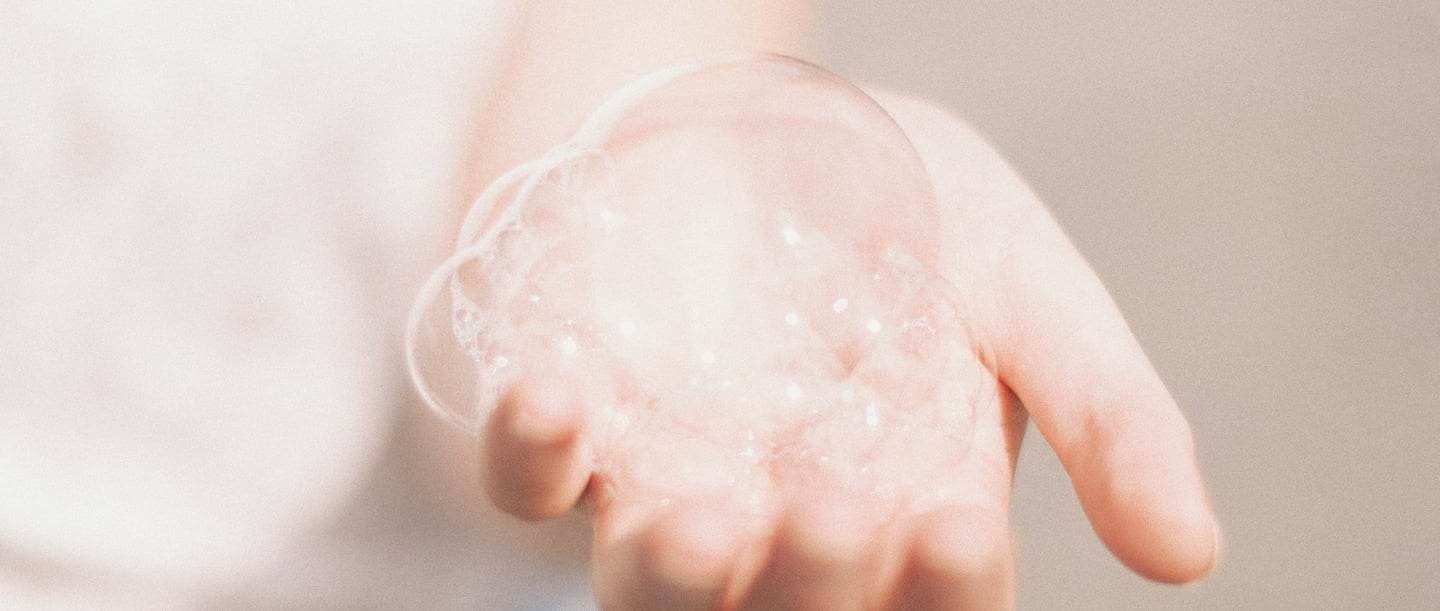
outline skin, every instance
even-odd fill
[[[626,503],[621,474],[596,470],[589,457],[596,437],[591,407],[619,390],[548,372],[520,382],[502,401],[482,432],[480,470],[484,489],[495,505],[520,518],[543,521],[582,506],[594,525],[593,588],[603,609],[1006,609],[1014,607],[1014,556],[1007,514],[1019,445],[1029,418],[1057,453],[1097,534],[1120,560],[1144,577],[1174,584],[1206,576],[1217,558],[1217,526],[1198,470],[1189,427],[1100,282],[1035,196],[990,146],[957,119],[921,101],[881,92],[877,98],[913,140],[934,182],[943,217],[942,275],[966,290],[977,362],[995,379],[993,396],[977,398],[975,444],[954,476],[964,492],[947,505],[925,514],[880,521],[865,495],[850,494],[841,482],[821,482],[777,495],[789,499],[756,520],[735,508],[680,489],[667,507]],[[574,15],[582,10],[536,2],[523,19],[553,27],[524,27],[500,90],[514,93],[487,110],[492,137],[476,148],[476,184],[560,140],[605,93],[652,68],[731,50],[786,44],[782,28],[736,27],[779,20],[778,3],[759,8],[741,3],[701,3],[683,15],[638,1],[603,10],[605,15]],[[613,40],[637,40],[635,45],[592,46],[593,62],[567,61],[565,48],[581,47],[598,18],[637,28],[627,11],[670,19],[664,35],[620,31]],[[573,96],[560,96],[543,83],[575,85]],[[772,32],[741,45],[734,32]],[[610,67],[597,72],[582,70],[585,65]]]

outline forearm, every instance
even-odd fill
[[[567,138],[608,95],[630,81],[665,66],[738,53],[766,51],[805,56],[811,39],[811,8],[806,0],[706,0],[678,3],[655,0],[623,0],[615,2],[591,3],[542,0],[527,3],[517,11],[515,33],[488,102],[481,105],[474,124],[475,134],[462,177],[460,204],[464,205],[499,174]]]

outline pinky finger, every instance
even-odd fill
[[[519,384],[504,397],[485,427],[481,451],[481,478],[488,496],[501,509],[523,519],[536,520],[552,518],[567,512],[576,505],[589,482],[591,469],[586,436],[587,421],[585,400],[577,385],[528,381]]]

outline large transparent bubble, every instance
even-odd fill
[[[595,445],[597,469],[612,468],[637,486],[733,485],[742,477],[809,479],[823,473],[867,481],[880,493],[912,495],[931,478],[891,459],[913,461],[918,451],[937,473],[961,461],[971,438],[974,358],[954,287],[938,276],[939,218],[930,181],[912,145],[886,113],[863,92],[826,71],[794,60],[764,57],[659,73],[630,86],[597,110],[574,138],[496,181],[470,211],[451,258],[432,276],[412,315],[409,342],[412,375],[430,405],[457,425],[475,433],[501,397],[521,376],[541,375],[558,383],[599,380],[594,408],[602,423]]]

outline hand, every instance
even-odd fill
[[[1006,509],[1027,412],[1062,460],[1095,530],[1117,557],[1143,576],[1175,584],[1202,577],[1216,560],[1216,527],[1195,461],[1188,427],[1102,286],[1044,209],[994,152],[956,120],[923,104],[892,95],[880,99],[914,141],[930,172],[943,210],[945,258],[942,274],[965,291],[971,317],[978,388],[973,445],[953,475],[945,502],[918,514],[902,513],[837,481],[804,482],[781,475],[752,484],[762,496],[785,499],[752,513],[685,481],[647,481],[645,462],[694,461],[695,445],[647,441],[645,456],[598,464],[592,459],[603,435],[588,406],[619,390],[553,374],[521,380],[501,402],[484,429],[482,474],[491,500],[518,517],[551,518],[583,503],[595,524],[594,590],[603,607],[618,609],[1003,609],[1013,607],[1015,570]],[[636,483],[672,490],[664,504],[633,502],[623,489]],[[889,447],[884,466],[898,472],[927,460],[908,447]]]

